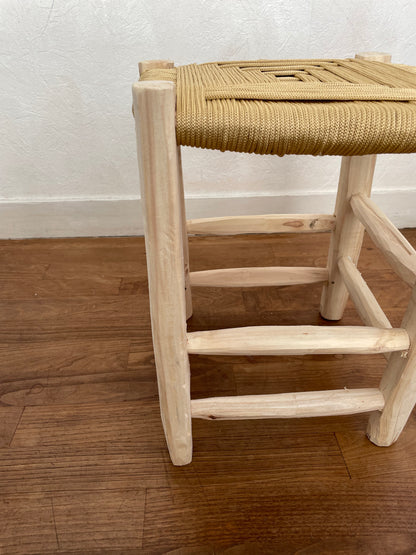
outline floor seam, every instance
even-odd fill
[[[334,432],[334,436],[340,453],[346,469],[348,473],[349,478],[351,481],[352,477],[346,461],[342,450],[336,432]]]

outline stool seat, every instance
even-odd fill
[[[176,82],[177,92],[177,108],[176,121],[177,143],[184,146],[262,154],[298,154],[350,156],[385,153],[403,153],[416,152],[416,68],[395,64],[347,58],[347,59],[220,62],[181,66],[169,69],[150,69],[142,73],[141,80],[164,80]]]

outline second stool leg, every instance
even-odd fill
[[[376,158],[375,154],[365,156],[343,157],[342,161],[335,212],[336,218],[336,227],[332,233],[328,259],[329,279],[322,292],[320,313],[326,320],[341,320],[348,297],[348,293],[338,269],[338,260],[340,256],[350,257],[356,265],[360,253],[364,231],[363,227],[354,215],[349,204],[350,195],[360,192],[368,196],[370,196]],[[359,60],[375,61],[387,63],[391,61],[391,55],[387,53],[375,52],[356,53],[355,58]]]
[[[322,294],[320,311],[322,316],[329,320],[341,320],[348,297],[348,293],[338,268],[338,261],[340,257],[350,257],[353,263],[356,264],[359,256],[363,239],[364,228],[360,222],[355,216],[350,205],[350,199],[352,195],[360,192],[368,196],[370,195],[376,159],[376,155],[367,155],[369,156],[343,157],[341,167],[335,211],[336,220],[335,229],[332,233],[328,259],[328,266],[329,276],[328,281],[324,286]]]

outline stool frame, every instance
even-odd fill
[[[145,234],[152,332],[162,421],[172,462],[176,465],[189,464],[192,458],[191,418],[221,419],[324,416],[371,412],[367,435],[375,445],[389,446],[398,438],[416,402],[416,251],[370,198],[376,155],[342,157],[335,214],[302,214],[247,216],[186,220],[180,148],[176,141],[175,121],[176,91],[174,83],[163,81],[144,81],[133,84],[133,111],[135,120]],[[388,361],[379,388],[239,396],[191,400],[189,353],[232,355],[287,355],[335,353],[384,353]],[[191,288],[198,286],[231,287],[298,284],[324,282],[320,311],[327,320],[340,320],[350,295],[365,326],[261,326],[187,333],[186,321],[192,314]],[[224,235],[246,233],[323,232],[332,232],[327,268],[278,267],[225,269],[189,272],[188,235]],[[399,276],[414,289],[400,328],[393,328],[357,268],[365,228]],[[140,62],[138,70],[173,67],[173,62],[160,60]],[[390,61],[388,54],[366,53],[355,57],[369,60]]]

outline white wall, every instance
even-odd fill
[[[138,59],[172,59],[179,64],[214,60],[307,57],[348,57],[359,51],[378,50],[392,53],[394,61],[416,65],[416,45],[415,36],[416,2],[401,0],[306,0],[301,2],[282,0],[257,1],[239,0],[161,0],[153,2],[137,0],[0,0],[0,211],[0,237],[138,233],[141,225],[137,199],[139,194],[133,120],[131,114],[131,83],[136,79]],[[184,149],[183,159],[190,216],[212,215],[229,210],[251,212],[279,210],[308,211],[314,205],[331,212],[339,165],[339,158],[288,157],[284,158]],[[375,192],[398,224],[416,226],[415,193],[416,155],[380,156],[376,175]],[[239,197],[234,206],[230,208],[230,197]]]

